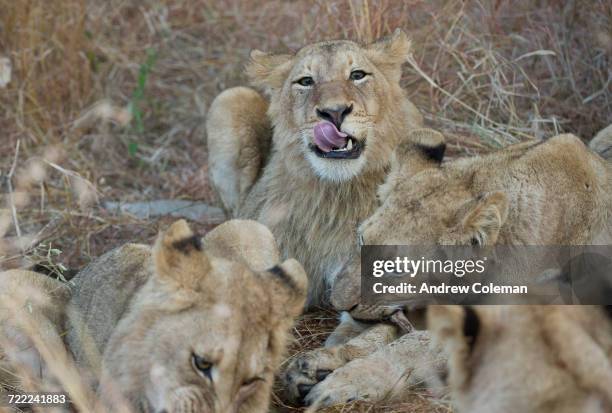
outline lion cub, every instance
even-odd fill
[[[117,411],[123,408],[148,412],[267,412],[274,372],[279,364],[293,319],[302,312],[307,286],[306,274],[300,264],[292,258],[280,263],[278,250],[272,234],[264,226],[253,221],[230,221],[220,225],[201,239],[181,219],[160,235],[152,248],[145,245],[128,244],[103,255],[74,277],[72,293],[67,295],[65,286],[33,273],[5,273],[0,276],[1,292],[5,286],[20,285],[23,289],[44,296],[46,303],[29,307],[35,318],[44,319],[44,324],[56,338],[67,329],[65,343],[80,368],[90,372],[104,410]],[[21,350],[16,356],[5,344],[5,362],[15,361],[48,375],[47,370],[36,368],[47,361],[29,340],[27,330],[18,324],[15,317],[2,317],[0,327],[3,333],[16,338]],[[0,301],[0,315],[9,311]],[[62,382],[61,374],[53,378]]]
[[[560,135],[544,141],[522,143],[485,155],[442,162],[445,145],[444,137],[436,131],[420,128],[398,146],[394,165],[385,184],[379,190],[381,206],[358,227],[362,242],[367,245],[574,245],[594,243],[610,238],[612,227],[612,163],[595,152],[574,135]],[[344,314],[327,347],[303,354],[293,360],[283,374],[288,399],[306,404],[326,406],[361,398],[373,401],[404,398],[410,388],[424,382],[438,382],[437,373],[446,369],[446,355],[439,347],[431,345],[429,331],[416,331],[401,336],[396,326],[382,324],[362,327],[362,333],[353,338],[345,333],[359,331],[353,318],[375,318],[387,309],[360,305],[359,265],[354,270],[338,280],[330,298],[335,307],[350,311],[351,316]],[[599,309],[592,307],[578,309],[575,317],[600,320]],[[599,135],[593,144],[603,155],[612,142],[612,135]],[[609,324],[601,324],[601,334],[610,334]],[[528,411],[517,409],[503,410],[499,408],[481,411]],[[610,355],[608,351],[608,364],[601,364],[603,370],[610,367]],[[579,353],[581,346],[573,345],[572,351]]]
[[[365,46],[349,41],[327,41],[309,45],[290,55],[274,55],[253,51],[247,71],[254,85],[264,90],[270,101],[252,89],[241,87],[226,90],[213,100],[207,119],[207,139],[211,180],[230,216],[254,219],[267,225],[277,238],[283,255],[297,258],[304,266],[309,276],[309,306],[326,304],[335,278],[344,271],[351,257],[359,253],[355,227],[375,210],[376,204],[376,187],[382,183],[389,168],[394,148],[407,131],[422,124],[421,116],[400,85],[401,67],[410,54],[411,43],[403,32],[398,30],[391,36]]]

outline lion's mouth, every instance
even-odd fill
[[[364,145],[356,139],[348,134],[340,131],[333,123],[327,121],[323,121],[315,125],[313,133],[314,135],[314,143],[310,145],[310,149],[319,157],[327,159],[355,159],[360,156]]]
[[[318,157],[328,159],[354,159],[358,158],[361,154],[364,145],[357,140],[350,136],[348,136],[346,145],[342,148],[333,148],[327,152],[324,151],[315,144],[310,144],[310,148]]]

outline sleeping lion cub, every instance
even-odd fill
[[[381,205],[358,229],[364,245],[573,245],[609,242],[612,231],[612,164],[572,135],[560,135],[544,141],[522,143],[485,155],[442,162],[445,145],[444,137],[435,130],[420,129],[398,147],[396,161],[385,184],[379,190]],[[542,407],[539,403],[548,400],[568,401],[556,395],[576,395],[577,399],[571,406],[605,406],[592,412],[610,411],[612,366],[612,325],[597,307],[531,310],[512,311],[517,306],[501,311],[508,324],[480,341],[476,338],[476,349],[483,349],[470,358],[451,342],[451,357],[467,357],[462,370],[483,371],[477,382],[451,380],[452,390],[464,397],[461,412],[544,412],[573,411]],[[404,398],[412,387],[426,382],[437,388],[440,384],[439,375],[447,370],[447,353],[431,342],[430,332],[421,330],[402,335],[395,326],[387,324],[362,325],[345,313],[334,335],[334,344],[296,357],[282,374],[289,400],[322,407],[357,399],[374,401]],[[512,348],[513,336],[546,330],[542,323],[564,317],[566,321],[550,326],[556,341],[548,342],[545,336],[534,344],[534,352],[562,352],[567,359],[552,360],[549,372],[555,372],[550,381],[563,387],[546,394],[535,394],[529,387],[533,381],[550,379],[537,368],[547,361],[523,365],[521,360],[530,360],[528,355],[509,354],[505,363],[478,358],[493,356],[499,347]],[[380,315],[379,308],[360,305],[360,272],[357,266],[350,277],[340,278],[331,298],[335,307],[350,310],[352,317],[372,319]],[[612,135],[599,134],[592,145],[601,154],[611,156]],[[533,405],[533,409],[515,408],[515,404],[492,404],[496,397],[506,401],[515,399],[518,406]],[[593,340],[591,347],[586,347],[579,338],[584,336]],[[457,364],[451,361],[449,375],[465,373],[455,371]],[[491,378],[495,371],[502,377],[497,383]],[[529,351],[529,341],[516,350]],[[578,320],[595,324],[581,328]],[[515,386],[509,387],[509,378],[516,378]],[[565,336],[564,350],[558,335]]]
[[[267,412],[273,376],[280,362],[294,317],[301,313],[305,301],[307,281],[303,268],[293,258],[280,263],[278,250],[272,234],[263,226],[253,221],[230,221],[220,225],[201,239],[181,219],[159,236],[154,246],[128,244],[102,256],[79,273],[73,280],[73,288],[32,272],[12,271],[0,274],[0,332],[0,384],[18,386],[10,372],[28,372],[44,382],[58,382],[68,389],[71,383],[61,383],[67,369],[58,370],[54,362],[48,359],[39,339],[61,346],[65,343],[80,369],[91,372],[92,387],[97,389],[102,411],[126,411],[199,413],[204,412]],[[28,321],[42,327],[33,333],[28,327]],[[18,302],[12,297],[20,292],[26,296]]]

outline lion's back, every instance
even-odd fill
[[[73,278],[74,290],[70,308],[70,314],[72,325],[68,333],[67,342],[78,361],[84,360],[85,352],[91,350],[87,348],[91,337],[96,348],[95,350],[101,354],[114,328],[125,312],[135,292],[144,284],[151,274],[150,264],[151,250],[149,246],[138,244],[127,244],[108,252],[96,259],[82,270]]]

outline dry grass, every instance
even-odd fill
[[[110,214],[95,205],[98,199],[131,200],[182,198],[214,202],[207,180],[206,151],[203,123],[208,105],[219,91],[245,82],[243,66],[251,49],[287,51],[316,40],[344,37],[367,42],[400,26],[414,39],[414,54],[402,80],[413,101],[422,109],[429,124],[447,133],[453,154],[481,153],[518,140],[545,137],[560,131],[573,132],[586,139],[612,121],[612,5],[607,0],[539,1],[380,0],[284,1],[217,0],[0,0],[0,57],[8,57],[12,64],[12,80],[0,93],[0,176],[2,199],[0,221],[7,223],[0,255],[0,267],[23,266],[39,261],[61,272],[63,267],[77,268],[99,254],[128,240],[151,241],[160,226],[167,225],[171,219],[148,221]],[[297,331],[299,336],[294,353],[319,342],[333,322],[308,315]],[[445,411],[424,402],[418,394],[409,405],[375,409],[364,405],[345,406],[342,411]],[[20,172],[32,167],[33,161],[45,171],[24,183],[19,181]],[[15,188],[22,188],[27,197],[15,199]],[[197,223],[201,231],[209,230],[213,223]]]

